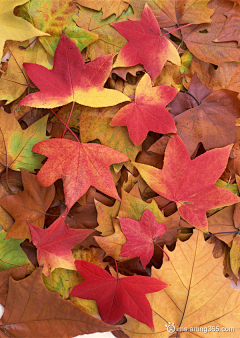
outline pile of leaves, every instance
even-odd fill
[[[72,337],[80,334],[110,331],[118,338],[156,337],[196,337],[191,327],[218,327],[220,332],[211,331],[211,337],[240,337],[240,303],[239,290],[230,287],[231,282],[238,283],[240,262],[240,62],[240,0],[74,0],[0,0],[0,53],[2,58],[0,84],[0,208],[0,303],[6,308],[0,323],[0,337]],[[232,326],[235,332],[224,333],[220,329]],[[170,331],[174,327],[186,327],[186,332]],[[197,337],[205,337],[205,331],[198,331]]]

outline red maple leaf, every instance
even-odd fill
[[[151,131],[162,134],[171,133],[178,133],[174,121],[165,106],[172,101],[178,92],[178,89],[168,86],[164,86],[152,87],[150,78],[148,74],[145,74],[139,83],[136,89],[135,102],[125,106],[119,110],[110,123],[111,126],[127,126],[130,137],[135,146],[141,144],[147,136],[148,132]]]
[[[86,193],[91,185],[102,192],[119,200],[120,199],[116,190],[115,184],[109,168],[113,164],[128,161],[127,156],[106,146],[95,144],[86,144],[65,139],[51,139],[37,143],[33,148],[32,151],[47,156],[48,158],[47,162],[42,167],[37,175],[37,179],[40,185],[44,187],[50,186],[53,183],[58,179],[62,178],[63,182],[66,206],[70,209],[77,200]]]
[[[152,317],[152,310],[145,294],[159,291],[167,287],[167,284],[157,279],[141,276],[135,276],[119,278],[119,276],[116,278],[100,267],[92,263],[84,261],[76,260],[75,264],[80,274],[84,277],[85,281],[74,287],[70,294],[77,297],[87,299],[94,300],[97,302],[99,313],[103,321],[113,324],[118,322],[125,313],[154,329]]]
[[[172,201],[176,202],[179,212],[184,219],[192,225],[204,231],[207,231],[207,224],[206,211],[215,208],[230,205],[240,201],[239,197],[225,189],[215,186],[215,183],[221,175],[226,167],[229,155],[232,145],[222,148],[213,149],[191,160],[186,147],[179,136],[176,136],[168,142],[165,153],[163,170],[160,170],[154,167],[138,163],[133,163],[147,184],[156,192],[160,195]]]
[[[154,250],[154,244],[157,239],[162,236],[166,232],[166,228],[165,224],[159,224],[156,220],[155,216],[149,210],[145,210],[143,214],[140,222],[132,219],[126,218],[122,218],[118,217],[123,232],[128,241],[124,244],[122,249],[120,255],[126,257],[140,257],[141,262],[144,268],[146,267],[152,257]]]
[[[154,81],[160,73],[166,61],[168,60],[175,64],[180,65],[180,58],[178,52],[172,43],[162,35],[159,25],[154,15],[148,5],[146,4],[143,12],[141,21],[132,21],[132,20],[121,22],[111,24],[117,31],[129,41],[121,50],[114,67],[126,67],[142,64],[154,83]]]
[[[53,271],[55,268],[60,267],[73,270],[75,269],[74,260],[71,250],[74,246],[80,243],[88,237],[88,236],[95,231],[91,229],[71,229],[64,223],[67,213],[67,208],[66,211],[48,228],[44,230],[33,224],[28,223],[29,228],[31,233],[32,239],[33,244],[37,247],[37,255],[38,261],[40,266],[43,266],[43,273],[47,276],[49,276],[50,272],[49,270]]]
[[[81,53],[74,43],[68,37],[63,34],[57,47],[54,58],[54,65],[52,71],[40,65],[31,63],[24,63],[23,65],[29,77],[32,81],[41,91],[26,96],[19,104],[39,108],[52,108],[68,104],[70,102],[76,102],[87,106],[96,107],[101,107],[112,106],[125,101],[131,101],[128,97],[119,91],[103,88],[104,84],[107,80],[112,68],[112,62],[114,55],[108,55],[100,57],[89,63],[85,64]]]

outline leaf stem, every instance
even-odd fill
[[[63,123],[66,127],[73,135],[77,140],[79,144],[80,143],[81,143],[76,135],[66,124],[51,108],[50,109],[55,116]]]
[[[35,42],[38,38],[37,36],[29,45],[25,47],[23,46],[19,46],[19,49],[24,50],[22,49],[26,49]]]
[[[183,26],[177,28],[173,30],[162,35],[163,36],[170,34],[173,32],[181,29],[191,25],[195,25],[195,23],[190,23],[188,24],[187,24]]]
[[[161,246],[160,246],[156,243],[155,243],[162,251],[167,257],[170,262],[170,258],[167,253],[163,250]]]
[[[236,231],[223,232],[213,233],[209,233],[206,235],[214,236],[212,235],[225,234],[236,233],[240,234],[240,229]]]
[[[65,128],[62,134],[61,138],[63,138],[67,128],[69,122],[74,108],[75,102],[76,101],[73,101],[72,106],[70,113],[68,117],[68,119],[65,125]]]
[[[166,204],[166,205],[159,209],[162,211],[163,210],[168,206],[173,203],[175,202],[171,201],[170,202]]]
[[[117,261],[115,260],[114,259],[115,263],[116,270],[117,276],[117,280],[119,278],[118,275],[118,270]]]

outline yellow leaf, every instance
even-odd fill
[[[152,277],[157,278],[169,284],[167,288],[159,292],[147,295],[153,311],[153,318],[155,331],[153,331],[147,326],[126,315],[127,319],[127,323],[122,326],[123,331],[131,338],[161,338],[174,337],[167,330],[168,322],[175,326],[175,338],[178,327],[181,327],[182,333],[178,332],[178,337],[187,338],[206,337],[206,331],[211,338],[235,338],[240,336],[240,307],[239,290],[230,288],[230,280],[225,278],[222,273],[223,267],[223,257],[216,259],[212,257],[212,246],[205,242],[202,232],[195,230],[191,238],[185,242],[178,241],[175,250],[171,252],[167,250],[166,251],[170,257],[170,261],[164,260],[162,267],[158,270],[153,268]],[[221,328],[230,328],[231,331],[223,332]]]
[[[1,0],[0,3],[0,55],[2,56],[4,44],[6,40],[24,41],[36,36],[45,36],[50,35],[40,31],[34,27],[28,22],[21,18],[14,15],[13,12],[14,8],[27,2],[29,0]]]

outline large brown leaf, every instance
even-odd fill
[[[47,187],[41,187],[37,181],[35,175],[29,173],[21,168],[23,186],[25,190],[14,195],[7,196],[1,199],[0,200],[0,205],[14,218],[15,222],[10,229],[7,234],[6,238],[26,238],[31,239],[29,228],[26,221],[34,224],[41,228],[45,227],[44,226],[45,214],[51,203],[53,199],[55,194],[55,190],[54,185]]]
[[[179,93],[170,105],[171,109],[170,112],[174,115],[176,115],[175,120],[179,135],[187,147],[190,157],[193,154],[200,142],[202,143],[205,150],[209,150],[215,148],[223,147],[237,141],[235,126],[235,121],[238,116],[239,118],[240,102],[237,97],[237,93],[223,89],[215,91],[209,95],[210,91],[199,81],[196,75],[192,78],[188,93]],[[191,95],[192,95],[196,98],[194,99]]]
[[[4,314],[0,321],[0,337],[6,337],[17,338],[21,337],[28,338],[60,338],[69,338],[81,334],[89,334],[95,332],[104,332],[114,330],[115,327],[104,323],[100,320],[85,313],[79,308],[68,301],[61,298],[58,293],[54,293],[47,290],[42,281],[42,269],[39,268],[24,280],[18,281],[14,281],[11,277],[9,280],[9,291]]]

